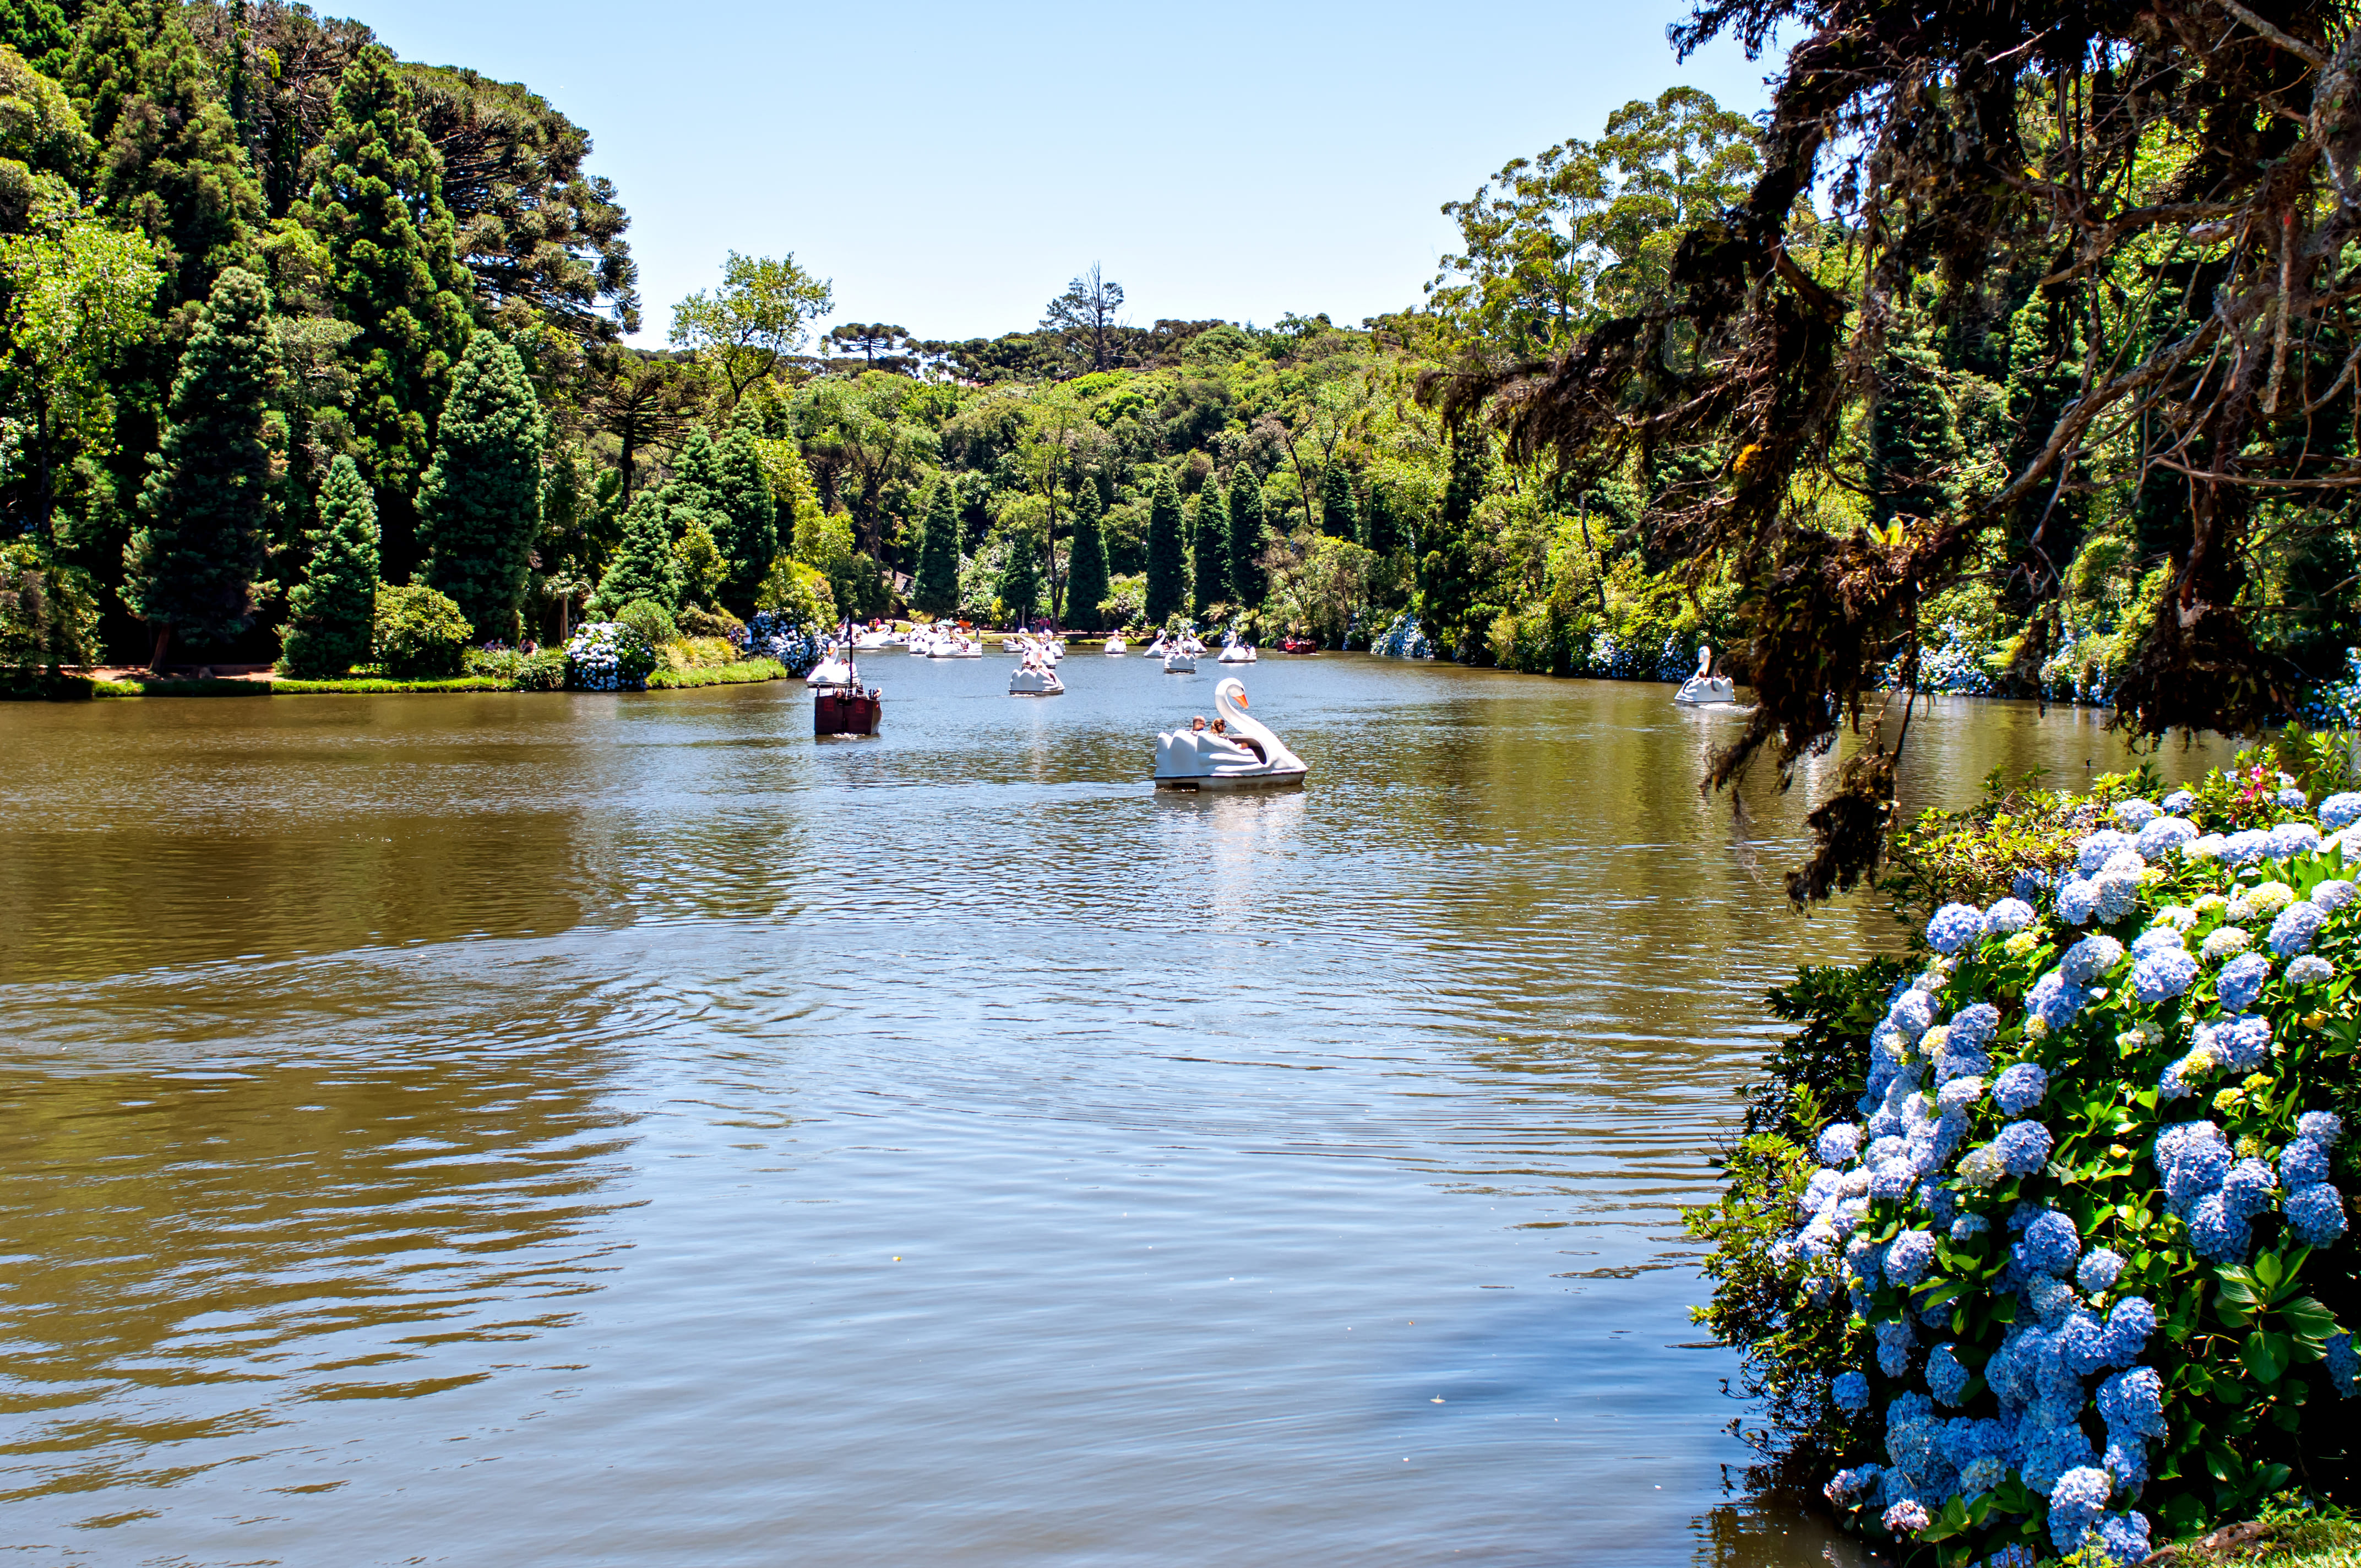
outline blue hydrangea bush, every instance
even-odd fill
[[[1808,1071],[1786,1063],[1784,1100],[1732,1155],[1730,1199],[1690,1223],[1716,1244],[1717,1304],[1699,1315],[1745,1345],[1828,1500],[1861,1530],[1943,1564],[2024,1563],[2056,1556],[2131,1563],[2164,1542],[2245,1516],[2282,1487],[2340,1491],[2356,1408],[2355,1264],[2347,1202],[2361,909],[2347,865],[2361,862],[2361,793],[2311,797],[2292,777],[2258,770],[2156,799],[2124,797],[2086,830],[1985,904],[1947,903],[1925,925],[1920,966],[1874,968],[1872,995],[1818,971],[1820,1051]]]
[[[634,628],[617,621],[585,622],[576,630],[566,650],[566,685],[571,689],[585,691],[643,690],[656,663],[655,652],[645,637]]]
[[[818,663],[824,646],[813,627],[785,611],[766,610],[758,613],[745,624],[741,648],[746,659],[770,657],[782,664],[792,677],[806,675]]]

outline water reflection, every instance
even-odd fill
[[[1797,963],[1850,958],[1894,938],[1866,900],[1795,919],[1779,893],[1812,783],[1746,782],[1743,824],[1694,781],[1734,716],[1674,710],[1663,687],[1554,682],[1331,657],[1257,666],[1254,704],[1314,768],[1300,795],[1159,795],[1147,786],[1148,740],[1211,696],[1139,660],[1070,660],[1066,698],[1010,702],[999,666],[880,660],[887,731],[861,745],[816,745],[800,690],[774,687],[649,696],[130,704],[0,709],[0,891],[22,915],[1,1057],[1,1472],[16,1538],[55,1561],[606,1563],[1344,1561],[1773,1564],[1852,1561],[1804,1514],[1730,1496],[1732,1363],[1685,1321],[1700,1288],[1675,1211],[1711,1191],[1710,1157],[1767,1027],[1758,998]],[[2078,778],[2119,756],[2081,716],[1938,702],[1916,723],[1905,804],[1964,800],[1992,767]]]

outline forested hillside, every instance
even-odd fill
[[[2066,454],[2019,486],[2093,373],[2183,321],[2210,273],[2128,244],[2062,278],[2057,234],[2020,222],[1967,270],[1928,242],[1895,243],[1905,210],[1857,169],[1818,187],[1788,177],[1795,149],[1685,87],[1618,107],[1569,140],[1514,159],[1445,209],[1461,239],[1422,300],[1358,324],[1297,313],[1270,323],[1136,319],[1118,281],[1088,269],[1027,331],[926,342],[888,323],[834,323],[832,283],[793,258],[730,256],[709,289],[665,307],[666,351],[627,346],[643,326],[621,192],[584,171],[590,136],[528,87],[395,59],[363,27],[280,4],[22,0],[0,12],[0,206],[7,661],[280,656],[283,641],[345,658],[326,606],[366,607],[377,580],[445,594],[482,641],[551,638],[568,621],[645,597],[720,625],[748,614],[1050,616],[1076,628],[1183,617],[1402,647],[1539,672],[1646,674],[1680,670],[1703,639],[1759,663],[1771,536],[1852,540],[1916,584],[1905,609],[1831,630],[1874,684],[2112,697],[2193,543],[2191,461],[2147,404],[2077,430]],[[2356,538],[2339,489],[2314,485],[2301,463],[2345,462],[2350,420],[2289,429],[2312,454],[2254,499],[2216,594],[2237,602],[2273,709],[2320,702],[2355,643]],[[1784,422],[1810,433],[1803,455],[1730,416],[1754,319],[1697,317],[1695,271],[1735,212],[1777,233],[1773,278],[1836,325],[1810,352],[1833,367]],[[2168,115],[2132,132],[2123,179],[2169,185],[2184,133]],[[2351,411],[2325,348],[2279,365],[2280,398]],[[1780,468],[1750,547],[1699,547],[1773,456]],[[2025,181],[2072,157],[2071,135],[2032,115]],[[1938,520],[1960,543],[1913,568],[1905,536]]]

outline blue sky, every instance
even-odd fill
[[[1439,203],[1467,195],[1501,163],[1572,136],[1596,136],[1611,107],[1685,81],[1750,114],[1763,107],[1765,70],[1726,43],[1677,66],[1664,34],[1677,4],[1502,1],[1480,7],[1215,1],[1190,7],[1099,7],[1056,4],[769,5],[741,0],[675,0],[660,6],[598,0],[319,0],[318,9],[366,20],[403,57],[526,82],[593,134],[595,170],[613,178],[632,217],[651,343],[660,342],[675,300],[714,280],[727,251],[794,255],[834,283],[839,320],[889,320],[928,338],[985,335],[1030,327],[1069,278],[1095,260],[1127,290],[1130,320],[1215,317],[1268,323],[1289,310],[1346,321],[1415,303],[1454,235]]]

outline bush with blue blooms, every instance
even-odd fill
[[[742,644],[743,656],[749,659],[768,657],[780,663],[791,676],[803,677],[817,664],[825,648],[815,629],[781,611],[761,610],[746,623]]]
[[[566,685],[572,690],[588,691],[643,690],[656,663],[654,652],[642,632],[619,621],[583,622],[575,631],[566,650]]]
[[[1920,965],[1811,971],[1773,1003],[1808,1025],[1772,1063],[1783,1091],[1758,1095],[1723,1203],[1690,1213],[1717,1296],[1698,1316],[1747,1353],[1751,1383],[1791,1436],[1788,1457],[1858,1529],[1944,1568],[2082,1554],[2081,1562],[2133,1563],[2160,1544],[2244,1517],[2291,1484],[2332,1495],[2352,1482],[2347,1436],[2361,1364],[2346,1328],[2361,1303],[2346,1196],[2355,1179],[2356,1050],[2361,1047],[2361,905],[2347,867],[2361,863],[2361,792],[2312,791],[2257,769],[2166,797],[2098,798],[2053,816],[2074,828],[2030,870],[1960,858],[1943,874],[1990,902],[1944,896],[1925,927]]]

